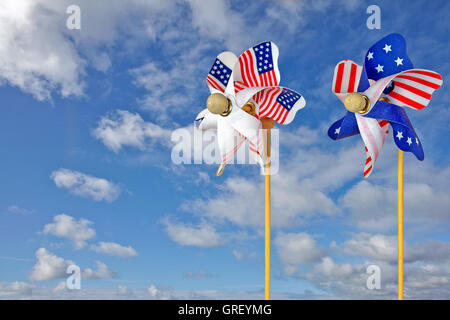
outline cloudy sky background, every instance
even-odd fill
[[[344,107],[330,91],[335,63],[346,58],[362,63],[366,51],[375,41],[392,32],[402,33],[407,41],[409,55],[416,67],[438,71],[445,81],[425,110],[407,111],[423,144],[426,161],[420,162],[411,154],[405,154],[405,298],[450,299],[450,214],[449,91],[449,53],[450,3],[446,1],[199,1],[98,1],[2,0],[0,4],[0,151],[0,299],[74,298],[99,299],[241,298],[262,299],[264,295],[263,180],[256,166],[229,165],[220,178],[215,177],[216,165],[174,165],[171,161],[171,132],[181,127],[193,131],[193,119],[203,107],[208,93],[204,78],[217,53],[228,49],[238,54],[253,45],[270,39],[280,48],[281,84],[302,93],[308,106],[299,112],[293,123],[280,129],[280,171],[272,179],[272,297],[282,299],[344,299],[348,298],[395,299],[397,287],[396,187],[397,151],[390,134],[370,178],[364,181],[362,172],[365,156],[359,136],[335,142],[325,135],[330,124],[344,115]],[[82,270],[82,290],[65,289],[66,267],[76,263]],[[66,29],[66,8],[73,3],[81,7],[81,30]],[[374,263],[381,268],[381,290],[366,289],[366,267]],[[368,30],[366,8],[373,3],[381,7],[381,30]]]

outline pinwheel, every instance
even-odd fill
[[[196,127],[200,130],[217,130],[217,138],[221,159],[221,163],[216,174],[221,175],[226,164],[230,162],[243,143],[248,139],[250,152],[261,166],[265,175],[265,299],[270,299],[270,148],[270,129],[274,127],[274,122],[281,124],[288,124],[294,119],[296,112],[305,106],[305,99],[295,91],[279,86],[280,74],[278,67],[279,48],[272,42],[263,42],[247,50],[238,58],[231,52],[223,52],[217,56],[206,78],[207,84],[211,94],[207,100],[207,108],[199,113],[195,121]]]
[[[329,137],[334,140],[345,138],[359,133],[365,145],[366,157],[363,176],[367,178],[373,170],[375,162],[385,141],[390,123],[394,140],[399,149],[398,164],[398,212],[399,218],[398,245],[399,265],[398,269],[399,283],[398,295],[399,299],[403,299],[403,151],[411,152],[420,160],[425,159],[422,145],[403,107],[408,107],[419,110],[425,108],[428,104],[434,91],[442,85],[442,78],[437,72],[420,69],[414,69],[413,65],[406,52],[406,43],[402,35],[393,33],[385,37],[373,45],[367,52],[363,66],[358,65],[352,61],[346,60],[339,62],[335,69],[332,90],[343,103],[347,111],[344,117],[333,124],[328,131]]]

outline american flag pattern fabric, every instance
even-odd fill
[[[263,42],[247,50],[239,56],[238,63],[235,67],[235,90],[238,92],[246,88],[253,87],[278,86],[280,82],[280,73],[278,69],[278,57],[279,53],[278,48],[273,42]]]
[[[413,153],[420,160],[424,159],[423,149],[419,139],[404,109],[398,106],[404,106],[419,109],[425,108],[428,104],[434,91],[442,85],[442,78],[437,72],[420,69],[412,69],[413,66],[406,53],[406,42],[400,34],[391,34],[379,41],[369,49],[366,55],[364,67],[349,60],[342,61],[336,65],[333,79],[332,90],[340,100],[344,101],[347,94],[353,92],[361,92],[368,97],[371,103],[369,111],[363,115],[347,112],[345,117],[337,121],[329,128],[328,135],[334,140],[345,138],[359,133],[364,141],[366,153],[366,160],[364,168],[364,177],[368,177],[372,171],[376,160],[384,143],[389,126],[391,124],[395,143],[401,150]],[[389,102],[379,101],[380,98],[387,98]]]
[[[268,117],[280,124],[288,124],[293,120],[297,111],[304,107],[306,103],[304,98],[298,93],[285,87],[269,87],[258,92],[253,98],[253,99],[259,107],[259,117],[261,118]]]
[[[229,115],[224,117],[210,113],[207,109],[202,111],[195,120],[195,126],[200,130],[216,129],[222,162],[219,168],[219,173],[227,163],[231,161],[238,150],[247,139],[249,143],[249,148],[255,160],[263,166],[264,153],[261,123],[260,119],[266,117],[271,118],[281,124],[288,124],[294,119],[296,112],[305,106],[305,99],[298,93],[290,89],[278,86],[280,81],[280,73],[278,67],[278,58],[279,54],[278,47],[272,42],[263,42],[248,49],[238,58],[231,52],[223,52],[217,56],[206,77],[206,81],[211,93],[221,92],[231,101],[233,106]],[[254,103],[256,108],[254,116],[240,109],[249,101]]]

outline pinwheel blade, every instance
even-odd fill
[[[375,163],[381,150],[386,138],[386,133],[385,129],[381,127],[377,119],[370,118],[355,114],[356,119],[360,133],[365,145],[366,155],[366,159],[364,169],[364,177],[367,178],[373,170]]]
[[[218,115],[213,114],[208,111],[208,109],[203,109],[197,116],[194,123],[196,128],[203,131],[206,130],[216,130],[217,128],[217,121]]]
[[[354,113],[348,111],[344,117],[332,124],[328,131],[328,135],[331,139],[336,140],[342,139],[354,135],[359,134],[359,130],[355,115]]]
[[[332,90],[342,102],[348,93],[355,92],[357,91],[359,85],[363,67],[350,60],[343,60],[336,65],[334,72],[333,82],[332,86]]]
[[[382,119],[389,122],[393,129],[394,140],[398,148],[406,152],[411,152],[420,160],[424,160],[424,152],[420,141],[404,109],[393,104],[379,101],[365,117],[372,118]]]
[[[280,73],[278,67],[278,61],[279,51],[277,46],[272,42],[264,42],[250,48],[240,55],[234,69],[234,81],[236,93],[244,89],[251,87],[278,86],[280,82]]]
[[[218,92],[224,93],[229,86],[234,89],[233,87],[234,85],[232,78],[232,74],[233,68],[237,62],[237,58],[235,54],[228,51],[226,51],[219,54],[216,58],[206,78],[206,82],[211,93]]]

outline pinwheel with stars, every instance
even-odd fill
[[[394,33],[383,38],[373,45],[367,52],[363,67],[349,60],[340,61],[335,68],[332,89],[335,94],[343,103],[347,111],[344,117],[333,124],[328,131],[329,137],[334,140],[342,139],[353,135],[360,134],[365,145],[366,155],[364,170],[364,177],[368,177],[373,170],[375,162],[380,153],[388,132],[389,123],[392,127],[393,137],[399,151],[399,276],[399,299],[403,297],[403,151],[411,152],[420,160],[425,159],[422,145],[403,107],[408,107],[419,110],[425,108],[429,103],[432,95],[442,84],[442,78],[437,72],[421,69],[414,69],[413,65],[407,54],[405,39],[399,34]]]
[[[265,178],[265,298],[270,299],[270,135],[270,129],[274,127],[274,122],[281,124],[288,124],[294,119],[296,112],[305,106],[305,99],[298,93],[290,89],[279,86],[280,74],[278,67],[279,49],[273,42],[263,42],[248,49],[237,58],[232,52],[222,52],[216,58],[207,76],[206,81],[211,94],[207,100],[207,108],[199,113],[195,121],[196,127],[201,130],[217,130],[217,138],[221,159],[221,163],[216,174],[221,175],[226,164],[230,162],[243,143],[248,140],[251,153],[264,170]]]

